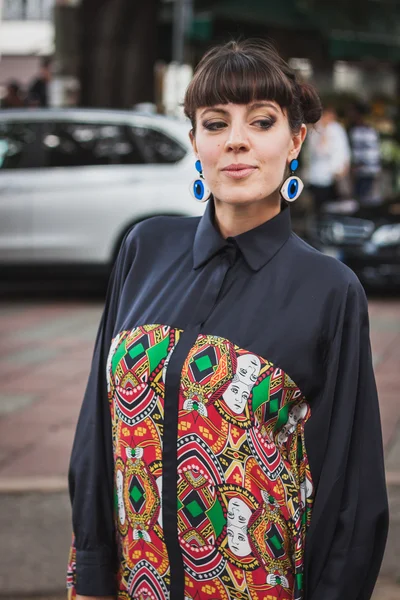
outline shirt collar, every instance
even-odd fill
[[[290,211],[287,205],[283,203],[281,212],[276,216],[253,229],[233,237],[224,239],[214,224],[214,205],[211,198],[199,223],[195,236],[193,252],[194,256],[194,269],[198,268],[207,262],[221,250],[233,244],[238,247],[248,265],[253,271],[257,271],[271,260],[289,238],[291,231]]]

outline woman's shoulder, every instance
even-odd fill
[[[124,280],[133,267],[148,270],[149,264],[154,266],[158,260],[158,269],[164,261],[164,265],[176,259],[178,254],[182,254],[193,245],[193,240],[200,217],[164,216],[160,215],[148,218],[131,226],[127,231],[120,245],[115,266],[116,277]]]
[[[334,292],[339,296],[351,292],[358,294],[365,295],[364,289],[360,281],[357,276],[349,267],[339,260],[331,256],[325,254],[314,248],[294,233],[292,233],[291,239],[293,251],[292,255],[293,265],[296,270],[306,276],[318,286],[321,291]]]
[[[334,338],[337,332],[350,324],[360,323],[368,324],[368,303],[364,288],[357,276],[349,267],[335,258],[324,254],[307,244],[304,240],[294,234],[291,238],[292,245],[291,258],[291,268],[296,275],[296,288],[299,292],[303,307],[308,306],[307,314],[314,315],[322,329],[325,343],[330,343]]]
[[[184,236],[193,237],[199,223],[200,217],[190,217],[167,215],[160,215],[148,218],[133,225],[127,233],[125,238],[127,247],[130,247],[139,241],[151,240],[153,242],[161,242],[164,240]]]

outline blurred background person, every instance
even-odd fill
[[[381,156],[379,135],[375,128],[366,121],[369,109],[365,103],[359,102],[351,104],[349,111],[349,137],[351,148],[352,170],[353,192],[356,199],[362,204],[367,204],[374,201],[377,195],[376,188],[377,181],[381,172]]]
[[[6,95],[2,98],[0,104],[1,108],[19,108],[24,106],[24,101],[22,93],[20,84],[16,81],[12,81],[8,83]]]
[[[350,167],[351,153],[346,131],[338,121],[335,109],[331,106],[326,106],[320,120],[315,127],[310,129],[307,136],[308,158],[308,167],[305,174],[313,200],[314,210],[318,213],[322,211],[326,203],[336,200],[340,195],[340,181],[348,175]]]
[[[44,58],[41,62],[40,70],[38,76],[33,81],[30,86],[28,96],[28,105],[38,107],[45,108],[49,106],[49,85],[52,77],[51,68],[52,62],[50,58]]]

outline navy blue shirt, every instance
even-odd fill
[[[74,536],[68,574],[68,586],[77,594],[136,598],[217,600],[274,598],[304,600],[369,600],[379,571],[387,535],[388,517],[379,410],[371,359],[366,295],[356,276],[343,264],[314,250],[292,232],[289,208],[285,205],[276,217],[245,233],[224,240],[214,223],[214,208],[211,200],[202,218],[156,217],[134,226],[125,239],[112,274],[72,453],[69,477]]]

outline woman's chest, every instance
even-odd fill
[[[304,395],[320,385],[323,359],[322,344],[324,323],[323,308],[314,293],[305,286],[299,289],[280,273],[272,268],[260,273],[250,273],[239,264],[229,267],[222,258],[198,273],[183,263],[143,278],[133,275],[126,284],[121,299],[114,332],[114,340],[123,333],[124,342],[113,341],[118,345],[118,357],[123,346],[128,346],[126,369],[139,357],[151,368],[157,356],[167,362],[162,367],[165,376],[168,369],[174,368],[180,377],[185,363],[190,362],[190,376],[197,378],[196,383],[206,387],[212,395],[212,386],[217,384],[218,376],[224,372],[231,382],[225,396],[233,409],[257,396],[256,390],[265,370],[274,369],[283,373],[282,377],[295,382]],[[179,344],[179,360],[169,362]]]

